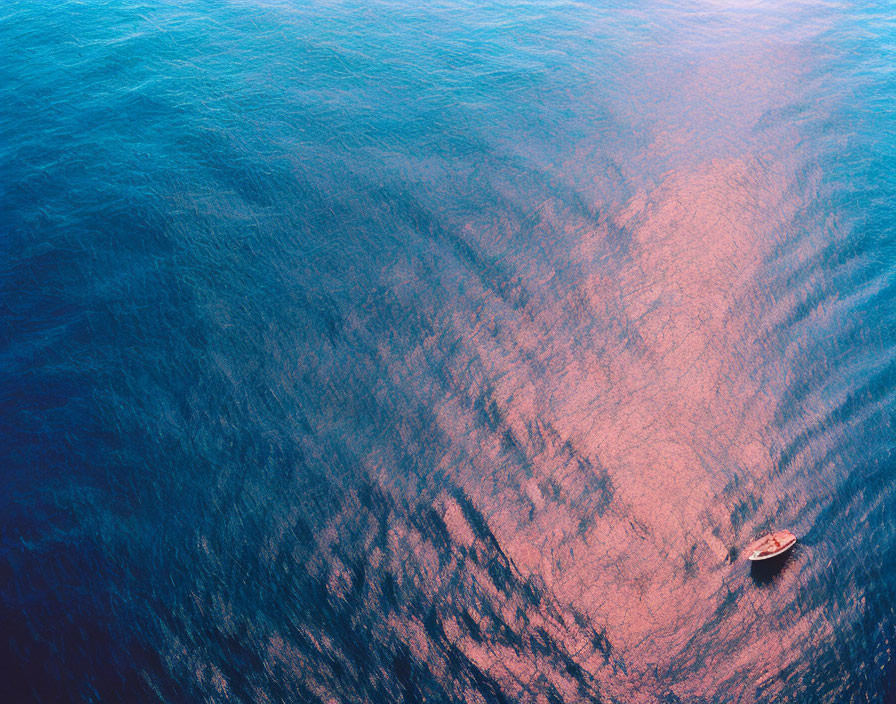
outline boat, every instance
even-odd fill
[[[749,553],[748,558],[751,561],[757,561],[770,559],[781,555],[791,549],[797,540],[796,536],[788,530],[783,530],[765,535],[753,542],[747,549]]]

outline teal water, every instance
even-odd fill
[[[10,2],[0,6],[0,655],[10,701],[319,702],[892,702],[896,696],[896,527],[893,445],[896,12],[891,3],[701,2],[300,3],[287,0]],[[787,527],[801,539],[786,561],[751,572],[742,555],[753,537]]]

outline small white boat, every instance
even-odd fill
[[[796,536],[788,530],[784,530],[768,534],[756,540],[747,549],[749,561],[755,561],[771,559],[784,553],[791,549],[797,540]]]

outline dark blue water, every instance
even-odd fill
[[[893,456],[896,191],[896,10],[887,2],[498,2],[93,1],[7,2],[0,7],[0,658],[5,702],[255,702],[888,702],[896,698],[896,461]],[[752,573],[742,555],[750,540],[775,527],[792,529],[801,540],[783,564]]]

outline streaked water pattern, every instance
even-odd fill
[[[894,94],[896,9],[888,2],[568,2],[189,0],[150,3],[136,0],[7,1],[0,6],[0,444],[3,466],[0,649],[9,701],[322,702],[886,702],[896,698],[896,520],[892,422],[894,406]],[[753,537],[776,526],[791,528],[801,540],[783,566],[766,574],[751,573],[741,553]]]

